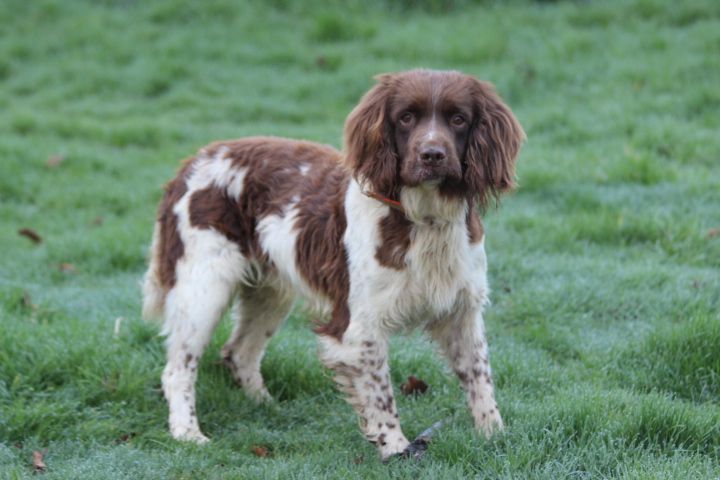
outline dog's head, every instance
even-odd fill
[[[392,198],[397,198],[402,187],[437,186],[440,193],[465,197],[484,206],[491,199],[514,187],[514,163],[525,134],[510,110],[501,100],[491,85],[464,74],[450,71],[413,70],[407,72],[379,75],[375,86],[364,96],[348,117],[345,127],[345,161],[355,177],[377,193]]]

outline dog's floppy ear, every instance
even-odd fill
[[[391,198],[396,196],[397,182],[397,154],[395,150],[391,126],[387,117],[389,108],[389,102],[393,88],[393,74],[384,74],[376,77],[377,84],[363,96],[359,103],[351,112],[346,121],[344,131],[345,155],[345,163],[350,169],[354,177],[362,184],[364,183],[375,192]]]
[[[491,84],[471,78],[475,107],[475,116],[466,153],[466,168],[464,179],[473,197],[484,207],[492,197],[497,199],[501,193],[511,190],[515,185],[515,162],[521,145],[526,137],[522,128],[508,106],[504,104]]]

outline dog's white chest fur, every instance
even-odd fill
[[[413,328],[448,316],[471,306],[478,306],[485,303],[487,288],[485,277],[485,258],[483,244],[470,245],[464,220],[465,210],[461,209],[442,220],[424,218],[422,222],[414,224],[410,234],[410,246],[404,258],[404,268],[398,269],[382,266],[376,259],[377,248],[388,248],[381,244],[378,228],[379,220],[388,213],[388,207],[364,196],[356,186],[351,186],[346,204],[350,218],[355,210],[362,211],[361,219],[350,221],[346,238],[350,266],[351,288],[349,301],[351,310],[363,312],[389,330]],[[416,206],[410,198],[407,202],[410,209]],[[438,205],[436,209],[448,206]]]
[[[470,278],[467,266],[461,259],[467,260],[469,252],[465,232],[461,225],[423,226],[415,227],[411,236],[411,245],[406,258],[407,268],[404,272],[404,283],[407,289],[413,292],[417,302],[431,314],[440,315],[453,309],[462,290],[470,288]]]

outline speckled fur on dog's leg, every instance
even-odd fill
[[[503,431],[504,425],[495,398],[490,364],[484,330],[484,325],[481,311],[460,318],[460,325],[452,325],[450,321],[440,329],[430,331],[439,344],[450,365],[458,377],[466,393],[468,403],[477,429],[487,437],[498,431]]]
[[[292,305],[289,299],[269,287],[244,287],[239,294],[232,309],[232,317],[235,324],[230,337],[221,350],[221,355],[225,364],[230,370],[235,379],[249,397],[258,402],[273,400],[266,388],[260,369],[261,363],[267,344],[289,312]]]
[[[348,395],[347,400],[357,412],[361,428],[366,438],[377,446],[382,459],[386,459],[395,454],[403,452],[409,444],[400,427],[399,417],[395,403],[387,359],[387,339],[375,337],[355,337],[353,329],[349,329],[341,342],[326,336],[320,336],[321,358],[327,367],[333,370],[339,389]]]

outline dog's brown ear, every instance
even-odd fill
[[[483,208],[493,198],[497,199],[501,193],[511,190],[515,185],[515,162],[521,145],[525,138],[525,133],[509,107],[503,103],[491,84],[474,79],[471,79],[475,102],[475,116],[466,154],[466,163],[465,180],[472,194]]]
[[[377,83],[372,89],[363,96],[359,103],[351,112],[346,121],[344,131],[345,155],[345,162],[352,172],[353,176],[360,182],[366,182],[374,192],[393,198],[397,193],[397,166],[398,160],[393,141],[391,126],[387,117],[389,108],[389,102],[392,92],[393,74],[384,74],[376,77]]]

